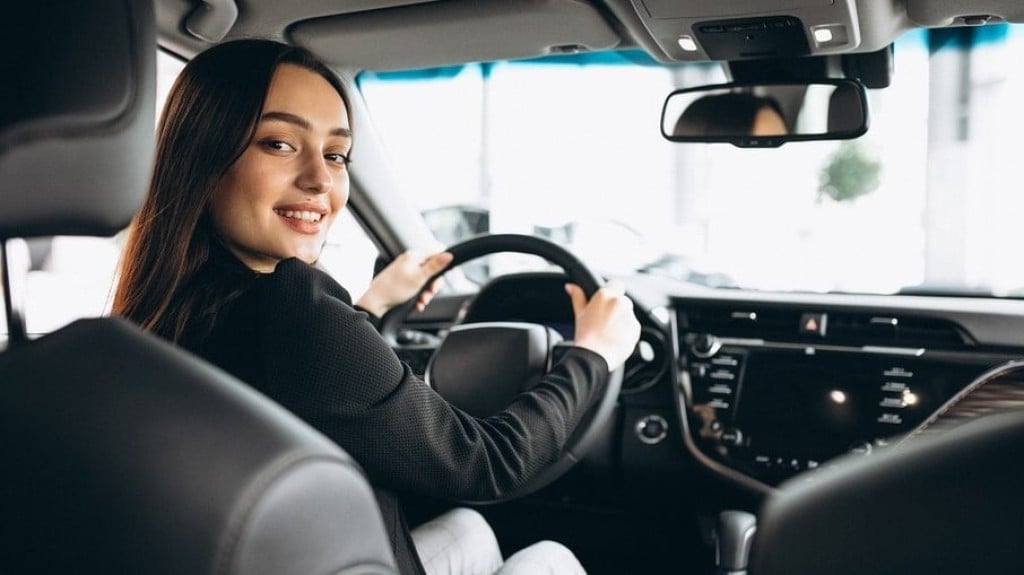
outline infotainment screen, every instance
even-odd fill
[[[882,382],[879,377],[881,366],[864,358],[806,356],[796,352],[776,353],[752,353],[748,355],[744,379],[738,387],[734,424],[745,433],[749,441],[746,447],[755,453],[814,461],[821,461],[845,452],[861,443],[903,432],[918,413],[926,413],[928,402],[911,385],[906,387],[918,396],[915,405],[908,404],[902,394],[898,420],[891,418],[892,423],[882,425],[879,421],[883,399]]]
[[[960,365],[919,357],[857,349],[831,350],[793,345],[739,347],[727,345],[706,358],[691,357],[688,371],[691,375],[695,433],[707,445],[729,461],[740,464],[751,473],[771,481],[780,480],[852,450],[867,451],[913,429],[936,410],[980,370],[977,365]]]

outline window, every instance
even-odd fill
[[[566,243],[597,268],[610,274],[641,270],[706,285],[749,289],[818,292],[1024,294],[1024,266],[1005,265],[1024,233],[1013,221],[1023,197],[1016,190],[1015,137],[1024,125],[1018,102],[1024,100],[1024,69],[1012,63],[1024,56],[1024,27],[998,26],[975,29],[909,33],[895,44],[895,73],[891,87],[868,91],[872,125],[866,135],[856,140],[789,144],[777,149],[740,149],[724,144],[670,144],[659,136],[661,104],[672,88],[725,81],[720,68],[707,65],[664,67],[630,51],[615,55],[583,55],[415,72],[364,73],[358,78],[374,122],[394,160],[396,173],[426,215],[451,209],[487,213],[491,232],[530,232]],[[450,225],[434,230],[442,240],[458,231]]]

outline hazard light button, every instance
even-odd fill
[[[801,316],[799,330],[801,334],[810,335],[815,335],[821,337],[825,337],[827,330],[827,322],[828,318],[826,313],[803,313]]]

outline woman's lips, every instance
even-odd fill
[[[298,207],[293,208],[285,207],[283,208],[274,208],[275,213],[291,228],[301,233],[313,235],[320,232],[325,213],[320,208]]]

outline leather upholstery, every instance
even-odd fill
[[[1024,501],[1019,480],[1024,474],[1024,411],[1013,410],[977,418],[954,429],[864,456],[850,456],[818,474],[795,477],[768,500],[760,515],[749,567],[750,575],[873,574],[901,574],[1024,573],[1024,556],[1019,547],[1024,528]]]
[[[5,10],[4,45],[2,52],[3,87],[0,119],[0,238],[58,235],[111,235],[126,226],[145,193],[154,145],[155,73],[154,25],[142,24],[154,20],[150,3],[127,0],[99,0],[82,3],[42,0],[20,4],[17,9]],[[18,22],[9,12],[22,16]]]
[[[358,465],[332,442],[265,397],[220,370],[118,318],[81,320],[46,336],[13,346],[0,356],[0,572],[133,573],[318,573],[396,573],[376,500]],[[4,105],[0,107],[0,238],[64,234],[109,234],[125,226],[145,191],[153,146],[155,55],[153,12],[147,0],[98,0],[90,2],[24,2],[3,49]]]
[[[375,499],[358,466],[333,443],[272,402],[221,371],[117,318],[80,320],[48,336],[0,355],[0,433],[4,466],[0,512],[0,572],[211,573],[392,573],[393,561]]]

